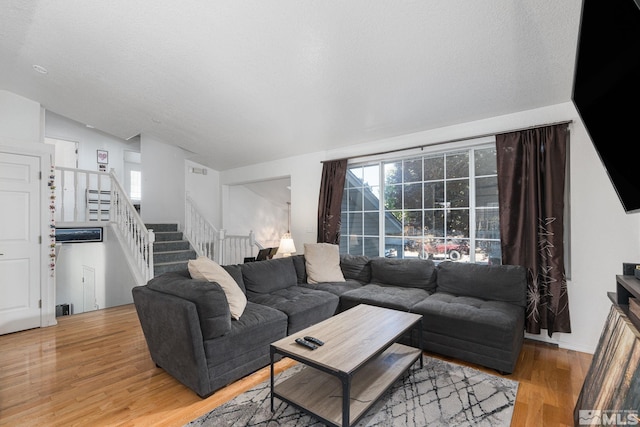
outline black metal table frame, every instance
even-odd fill
[[[274,398],[277,397],[281,400],[318,419],[328,425],[339,427],[348,427],[352,425],[349,421],[350,415],[350,394],[351,378],[367,363],[364,363],[350,374],[330,369],[311,361],[290,353],[285,350],[279,350],[270,344],[270,394],[271,412],[275,412],[274,405]],[[276,394],[274,390],[275,385],[274,370],[274,357],[276,353],[280,354],[285,357],[288,357],[306,365],[339,378],[342,384],[343,392],[342,417],[343,421],[342,426],[336,424],[332,421],[326,419],[297,404],[282,396]],[[370,356],[370,360],[381,354],[392,345],[408,330],[412,331],[416,329],[416,324],[418,331],[418,347],[421,351],[419,357],[408,366],[412,366],[419,358],[421,370],[424,366],[423,357],[424,353],[422,349],[423,333],[423,316],[414,323],[414,324],[400,332],[389,344]],[[406,371],[403,371],[385,390],[380,396],[381,398],[392,386]],[[365,410],[353,423],[355,425],[366,412]],[[414,342],[413,332],[409,336],[412,346]]]

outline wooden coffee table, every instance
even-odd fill
[[[350,426],[356,423],[365,413],[391,386],[400,377],[418,360],[422,366],[422,315],[362,304],[339,314],[299,332],[272,343],[270,347],[271,367],[271,410],[274,411],[274,396],[316,417],[327,424],[335,426]],[[275,384],[274,373],[274,357],[277,353],[305,364],[302,370],[279,384]],[[396,343],[403,334],[418,325],[419,349]],[[295,343],[295,338],[313,336],[323,341],[324,345],[312,350]]]

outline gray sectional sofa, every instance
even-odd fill
[[[233,277],[247,297],[247,305],[239,320],[232,320],[224,292],[218,283],[191,279],[188,271],[162,274],[149,281],[147,285],[133,288],[133,298],[153,362],[204,398],[222,387],[268,364],[270,343],[330,317],[337,313],[363,303],[423,314],[422,349],[492,368],[502,373],[513,373],[523,343],[526,297],[526,272],[522,266],[489,266],[445,261],[436,266],[432,260],[374,258],[340,254],[340,265],[345,281],[308,283],[303,255],[222,267]]]

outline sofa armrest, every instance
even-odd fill
[[[196,305],[192,302],[182,298],[149,289],[147,286],[139,286],[132,289],[134,303],[151,357],[155,364],[164,370],[201,396],[210,395],[209,384],[209,378],[202,333]]]

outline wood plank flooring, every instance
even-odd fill
[[[268,367],[225,387],[206,399],[202,399],[154,365],[149,355],[134,307],[130,304],[102,310],[58,318],[59,325],[0,336],[0,426],[181,426],[268,378]],[[590,354],[561,349],[542,343],[526,341],[515,372],[507,377],[520,382],[512,426],[573,426],[573,409],[592,357]],[[277,372],[292,366],[295,362],[285,359],[277,363]],[[466,364],[492,374],[496,371]]]

